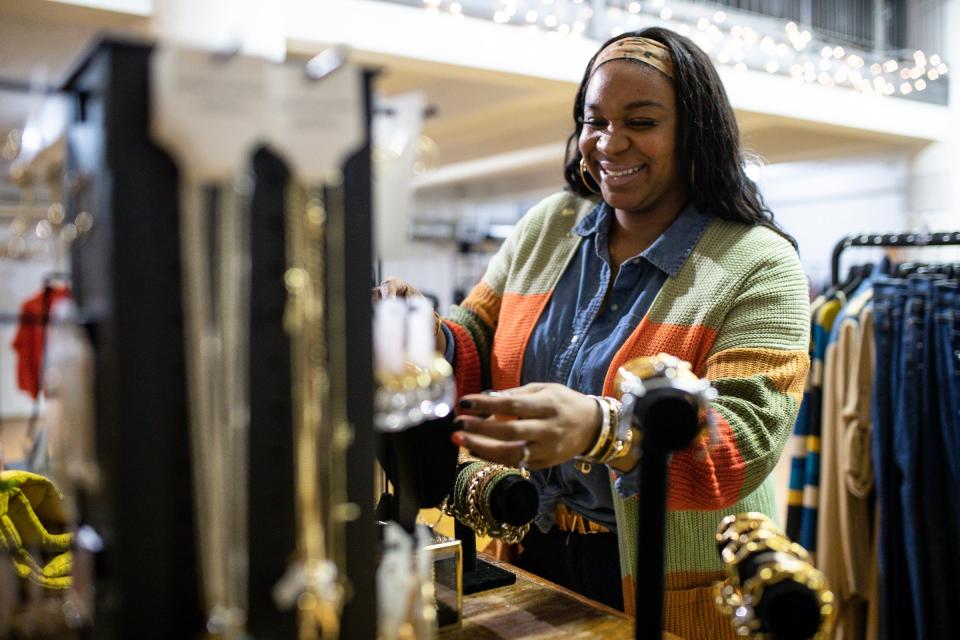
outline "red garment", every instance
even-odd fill
[[[17,352],[17,375],[18,387],[29,394],[34,398],[38,396],[41,386],[40,381],[45,332],[45,326],[49,320],[49,312],[55,302],[71,295],[68,287],[51,287],[26,300],[21,307],[19,328],[10,346]]]

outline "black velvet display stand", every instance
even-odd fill
[[[456,475],[459,449],[449,439],[456,428],[453,423],[454,416],[451,412],[447,417],[424,422],[401,431],[380,433],[378,440],[378,459],[394,489],[393,494],[383,494],[378,507],[378,519],[395,521],[410,533],[414,531],[419,509],[437,507],[452,489]]]
[[[821,622],[820,604],[816,593],[807,586],[791,579],[787,579],[765,587],[761,599],[754,604],[756,617],[761,621],[761,631],[778,640],[806,640],[813,637],[820,630]],[[759,568],[771,555],[776,556],[776,552],[763,550],[751,553],[738,565],[738,576],[741,585],[755,576]]]
[[[504,477],[491,492],[490,502],[491,515],[498,521],[517,526],[529,523],[536,514],[539,499],[539,495],[533,483],[517,475]],[[463,594],[471,594],[515,583],[516,575],[477,558],[476,537],[473,529],[455,519],[455,536],[462,542],[464,563],[463,570]]]
[[[696,400],[687,393],[677,389],[665,388],[651,391],[634,403],[631,419],[642,435],[641,450],[638,511],[639,515],[637,548],[644,550],[643,560],[636,568],[636,618],[635,635],[637,639],[661,638],[663,626],[666,506],[667,486],[667,467],[671,453],[689,447],[700,430]]]
[[[399,431],[380,434],[378,458],[394,489],[394,493],[382,495],[377,511],[379,520],[393,520],[410,532],[414,531],[418,509],[437,507],[452,490],[458,471],[458,448],[450,442],[450,436],[456,430],[452,414],[445,418],[433,420]],[[529,522],[536,513],[538,493],[533,483],[518,476],[509,476],[499,482],[491,495],[491,513],[498,521],[520,525]],[[463,556],[463,587],[465,595],[515,583],[515,575],[477,558],[475,532],[455,519],[455,536],[461,541]]]

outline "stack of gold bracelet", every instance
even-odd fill
[[[519,475],[524,478],[529,478],[529,473],[525,470],[492,463],[475,461],[462,468],[458,473],[452,493],[444,499],[441,508],[444,513],[455,518],[472,529],[479,535],[487,535],[501,539],[510,544],[516,543],[523,539],[529,529],[530,523],[518,526],[497,521],[493,516],[490,505],[490,499],[496,485],[506,477],[512,475]]]
[[[621,430],[620,419],[622,408],[620,401],[610,397],[590,396],[597,402],[601,410],[602,419],[600,431],[597,439],[591,448],[585,453],[574,458],[574,464],[581,473],[589,474],[594,464],[606,464],[628,455],[635,438],[634,429],[626,425]]]
[[[715,601],[718,608],[730,620],[738,635],[743,637],[764,638],[772,637],[765,623],[756,613],[764,598],[764,591],[777,584],[790,581],[807,588],[815,599],[819,610],[818,631],[811,637],[818,639],[829,637],[835,612],[834,597],[823,574],[814,567],[807,550],[792,541],[763,513],[748,512],[725,517],[721,522],[716,533],[716,541],[729,578],[715,584]],[[741,575],[741,567],[749,557],[754,564],[744,581]]]

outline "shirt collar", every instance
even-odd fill
[[[612,213],[612,209],[604,202],[600,201],[579,222],[574,229],[574,232],[584,237],[591,235],[597,232],[602,222],[606,220],[608,214]]]
[[[692,204],[688,204],[660,237],[649,247],[639,255],[671,277],[676,277],[685,262],[693,250],[710,221],[708,216],[697,211]],[[605,245],[607,232],[614,213],[610,206],[601,201],[575,227],[574,232],[584,237],[599,233],[597,240]]]

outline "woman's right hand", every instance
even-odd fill
[[[405,299],[409,297],[420,296],[424,296],[421,292],[410,284],[400,278],[392,277],[388,277],[378,286],[373,288],[372,292],[374,301],[392,298],[396,298]],[[436,348],[438,353],[445,354],[447,343],[445,334],[440,327],[441,322],[439,316],[436,316]]]
[[[374,301],[390,298],[404,298],[416,296],[422,296],[422,293],[414,287],[402,279],[394,277],[389,277],[382,282],[379,286],[373,288],[373,297]]]

